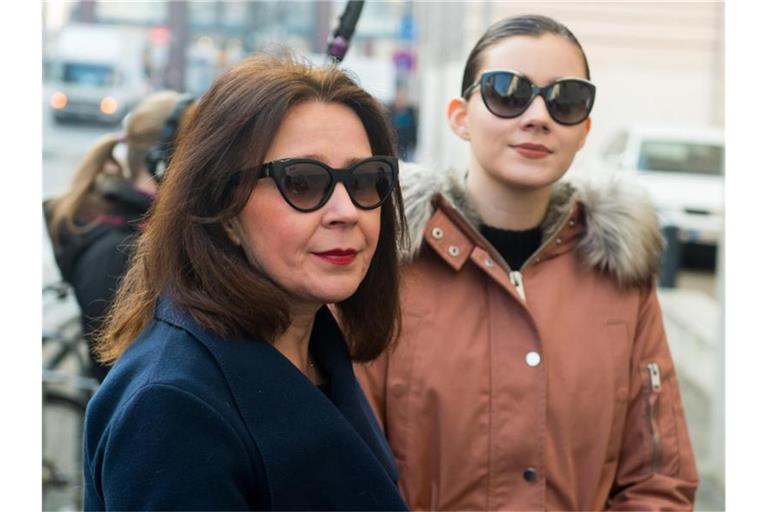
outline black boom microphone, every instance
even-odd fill
[[[349,47],[350,41],[353,35],[364,4],[364,0],[349,0],[344,11],[339,19],[339,24],[337,28],[329,39],[327,50],[327,54],[335,65],[340,63],[343,59]]]

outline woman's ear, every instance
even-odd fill
[[[447,113],[449,125],[451,129],[456,135],[465,140],[470,140],[470,133],[467,121],[467,101],[462,98],[456,97],[451,99],[448,105]]]
[[[583,131],[581,137],[579,141],[578,149],[580,150],[586,142],[587,136],[589,133],[591,129],[591,117],[588,117],[585,121],[583,128]]]
[[[225,221],[222,225],[227,235],[233,243],[239,246],[242,246],[241,229],[237,217],[233,217],[232,219]]]
[[[233,217],[233,218],[223,223],[222,225],[227,235],[232,241],[236,245],[242,248],[246,258],[251,265],[256,269],[261,271],[262,267],[257,260],[253,253],[249,245],[247,236],[238,217]]]

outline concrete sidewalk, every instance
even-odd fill
[[[700,478],[700,484],[696,499],[695,510],[725,510],[724,476],[724,372],[722,368],[723,338],[722,307],[710,294],[694,289],[668,289],[660,288],[659,297],[664,317],[666,334],[675,363],[688,425]]]

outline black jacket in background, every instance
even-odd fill
[[[83,331],[89,343],[89,353],[92,363],[92,376],[102,382],[109,368],[96,362],[94,353],[90,350],[94,333],[100,327],[104,316],[107,312],[121,280],[127,269],[141,221],[151,205],[152,198],[134,189],[130,183],[122,180],[111,180],[100,186],[97,192],[107,205],[103,212],[76,220],[78,225],[84,225],[97,218],[96,226],[83,233],[73,233],[63,227],[58,244],[52,239],[55,259],[63,279],[72,286],[82,314]],[[43,207],[47,226],[50,221],[50,201],[45,201]]]

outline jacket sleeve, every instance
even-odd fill
[[[86,337],[90,337],[93,332],[101,327],[104,317],[112,303],[117,290],[126,271],[135,241],[135,237],[124,232],[115,230],[98,239],[94,244],[84,250],[73,270],[71,280],[82,312]]]
[[[91,490],[98,495],[89,497],[86,489],[86,504],[108,510],[244,510],[254,507],[253,497],[258,495],[258,485],[248,449],[227,421],[215,410],[194,395],[173,386],[156,384],[140,390],[114,418],[99,443],[101,456],[95,462],[86,455],[86,471],[91,471],[95,485]]]
[[[631,361],[628,409],[616,477],[608,505],[610,510],[692,510],[698,477],[682,405],[676,374],[664,331],[661,311],[654,285],[641,293],[640,308]]]
[[[387,435],[386,420],[386,399],[387,377],[389,361],[389,349],[372,362],[355,364],[354,370],[367,399],[385,436]]]

